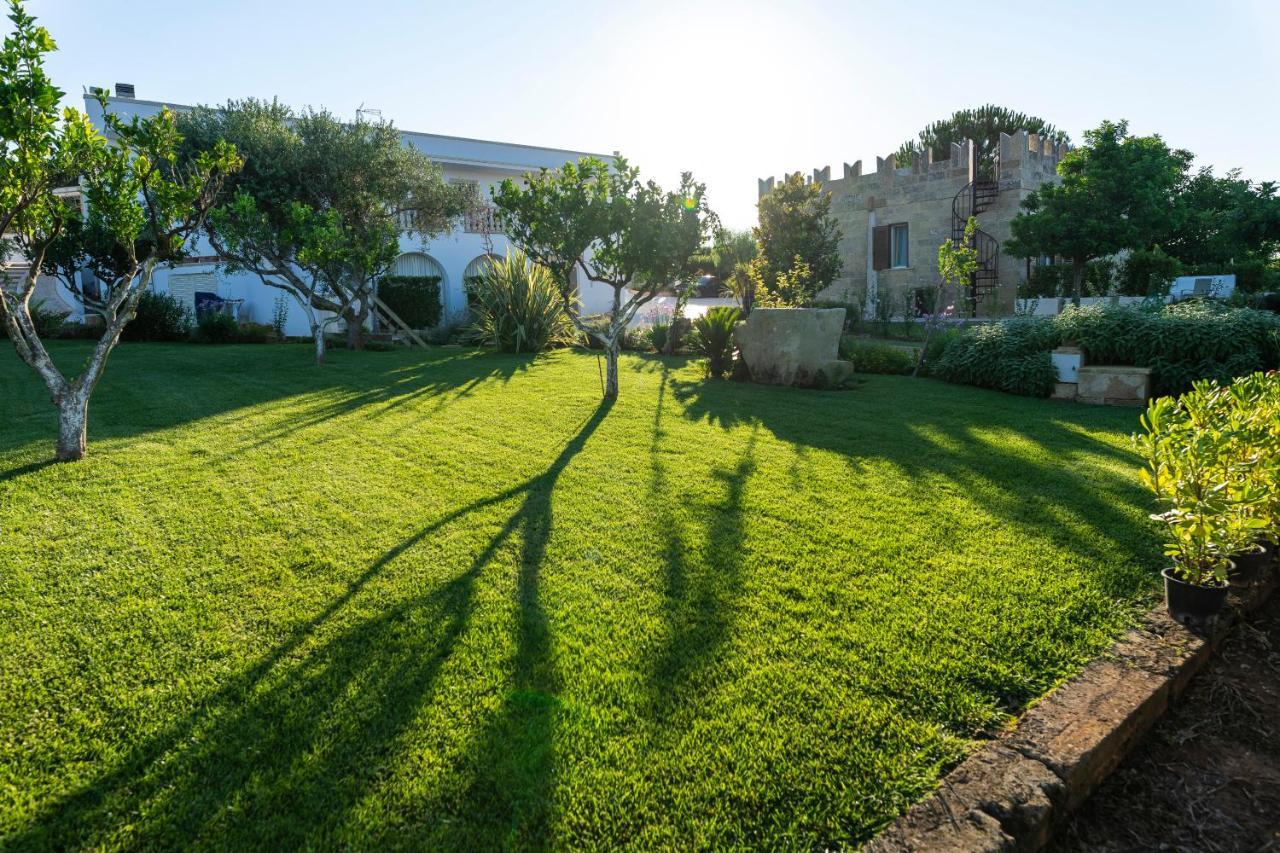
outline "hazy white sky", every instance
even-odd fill
[[[251,95],[320,106],[351,117],[362,103],[408,129],[609,153],[617,149],[665,185],[687,169],[708,184],[711,203],[729,226],[753,224],[757,178],[842,163],[886,154],[929,122],[960,108],[992,102],[1042,116],[1075,137],[1104,118],[1128,118],[1137,133],[1155,132],[1221,170],[1238,165],[1252,179],[1280,179],[1280,3],[1264,0],[1208,3],[1077,0],[1073,3],[841,2],[563,2],[463,0],[448,2],[289,0],[221,0],[198,3],[98,0],[31,0],[28,7],[50,29],[61,50],[49,62],[56,82],[80,103],[81,86],[131,82],[141,98],[211,104]]]

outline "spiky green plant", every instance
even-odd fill
[[[723,378],[732,370],[734,353],[733,330],[741,315],[740,308],[729,306],[713,307],[692,323],[694,329],[693,344],[695,350],[707,358],[706,367],[707,375],[713,378]]]
[[[506,352],[538,352],[554,345],[571,343],[579,337],[567,313],[560,293],[547,269],[531,263],[523,252],[513,249],[504,259],[491,262],[482,275],[476,277],[469,283],[470,305],[474,319],[472,329],[479,342]]]

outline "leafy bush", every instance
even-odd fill
[[[235,340],[240,343],[264,343],[277,337],[274,325],[249,322],[239,328],[237,336]]]
[[[842,357],[852,362],[856,372],[867,373],[904,375],[909,374],[914,370],[915,361],[912,350],[887,344],[864,341],[854,338],[846,337],[841,340],[840,352]]]
[[[1093,306],[1068,309],[1056,318],[1023,317],[996,324],[967,328],[950,342],[930,372],[949,381],[1037,396],[1051,394],[1054,376],[1047,353],[1065,341],[1074,341],[1083,351],[1087,364],[1130,365],[1151,368],[1153,395],[1184,393],[1199,378],[1228,383],[1233,377],[1280,367],[1280,316],[1246,308],[1230,309],[1208,300],[1163,306],[1155,310],[1126,306]]]
[[[1052,323],[1030,318],[1017,318],[1004,322],[970,327],[951,341],[933,367],[932,373],[945,381],[979,386],[1027,396],[1050,396],[1056,381],[1056,371],[1048,354],[1059,342],[1056,329]]]
[[[124,341],[178,341],[190,339],[193,326],[191,313],[179,300],[167,294],[148,290],[141,295],[134,317],[124,328],[121,336]]]
[[[671,331],[672,325],[668,317],[656,317],[647,331],[640,333],[646,336],[649,344],[655,351],[662,352],[665,346]]]
[[[36,300],[31,306],[30,314],[35,330],[41,339],[48,340],[60,334],[70,313],[46,308],[43,300]]]
[[[240,339],[240,327],[236,320],[229,315],[221,312],[209,312],[201,316],[198,322],[194,336],[195,340],[201,343],[217,344],[234,343]]]
[[[1280,318],[1271,313],[1247,309],[1227,309],[1208,300],[1170,305],[1157,312],[1122,306],[1095,306],[1068,310],[1053,320],[1061,340],[1075,340],[1084,352],[1087,363],[1133,365],[1152,368],[1153,394],[1160,395],[1184,393],[1197,379],[1211,379],[1225,383],[1237,376],[1280,367]]]
[[[477,337],[473,329],[473,321],[469,308],[467,314],[464,318],[451,320],[434,327],[423,330],[420,335],[426,343],[433,345],[450,345],[473,340]]]
[[[1183,273],[1183,264],[1157,247],[1151,250],[1139,250],[1131,252],[1122,265],[1120,271],[1120,289],[1122,294],[1132,296],[1167,295],[1171,281]]]
[[[440,283],[441,279],[437,276],[386,276],[378,284],[378,297],[410,327],[416,329],[434,328],[441,320],[442,306]]]
[[[1237,380],[1228,388],[1204,379],[1179,398],[1163,397],[1152,401],[1142,419],[1144,431],[1133,439],[1146,464],[1140,476],[1166,510],[1154,517],[1167,524],[1166,556],[1171,558],[1176,575],[1193,584],[1221,584],[1226,581],[1229,558],[1253,550],[1262,538],[1274,540],[1278,529],[1277,510],[1280,506],[1280,430],[1280,375],[1257,373]]]
[[[290,306],[290,297],[286,295],[282,294],[274,299],[271,326],[278,341],[285,341],[285,332]]]
[[[939,361],[949,345],[961,336],[961,330],[956,328],[943,328],[935,330],[925,345],[923,355],[923,371],[932,374],[934,367]]]
[[[707,358],[706,371],[709,377],[722,380],[734,367],[734,346],[733,333],[735,325],[741,317],[740,308],[728,306],[718,306],[710,309],[702,316],[693,321],[692,345],[695,351]]]
[[[1033,267],[1030,278],[1019,287],[1019,298],[1045,298],[1070,297],[1073,285],[1073,269],[1071,264],[1039,265]],[[1115,263],[1109,259],[1100,259],[1087,263],[1082,287],[1083,296],[1102,296],[1112,294],[1120,288]]]
[[[571,342],[577,334],[564,308],[562,297],[549,271],[531,263],[521,251],[511,251],[504,259],[492,261],[474,283],[470,295],[476,335],[481,342],[507,352],[538,352],[552,345]]]

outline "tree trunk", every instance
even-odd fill
[[[1072,299],[1072,305],[1079,307],[1081,300],[1084,280],[1086,269],[1086,260],[1081,257],[1073,258],[1073,264],[1072,268],[1073,274]]]
[[[87,441],[87,420],[88,398],[74,393],[65,393],[57,402],[59,417],[59,430],[55,456],[58,461],[73,461],[83,459],[86,453]]]
[[[314,343],[315,357],[315,365],[320,366],[325,363],[326,351],[324,328],[317,324],[313,324],[311,328]]]
[[[605,345],[606,362],[607,366],[604,399],[609,400],[616,400],[618,396],[618,367],[619,345],[616,340]]]
[[[365,318],[365,310],[363,307],[358,313],[348,309],[345,315],[347,326],[347,349],[352,350],[362,350],[364,345],[363,330],[363,322]]]

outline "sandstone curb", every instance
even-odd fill
[[[1149,612],[1106,653],[1026,712],[1014,728],[977,751],[945,776],[938,790],[903,814],[866,845],[867,851],[972,851],[1041,850],[1049,842],[1054,828],[1083,802],[1152,727],[1204,666],[1240,617],[1261,607],[1277,585],[1272,581],[1232,598],[1231,606],[1208,636],[1196,635],[1169,617],[1163,604]]]

